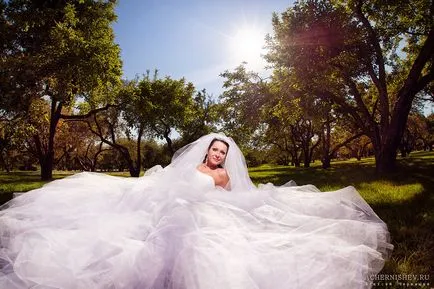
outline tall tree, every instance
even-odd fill
[[[85,120],[91,132],[97,136],[101,142],[112,148],[113,152],[118,158],[117,164],[126,165],[132,177],[139,177],[142,166],[141,150],[142,148],[141,144],[143,136],[144,129],[142,129],[143,123],[128,124],[128,120],[124,120],[125,112],[118,106],[113,106],[105,110],[103,110],[91,115]],[[137,127],[137,131],[133,129]]]
[[[223,129],[233,136],[234,140],[239,143],[242,150],[248,149],[253,140],[258,133],[258,129],[262,121],[262,109],[264,105],[268,100],[269,90],[266,79],[262,78],[259,74],[246,69],[245,62],[237,67],[234,71],[226,71],[220,75],[225,79],[223,86],[225,90],[220,97],[219,112],[220,117],[223,124]]]
[[[138,93],[137,97],[140,99],[142,111],[141,110],[142,119],[145,123],[153,132],[157,138],[164,139],[167,143],[169,152],[172,156],[175,151],[172,138],[171,133],[182,128],[189,121],[189,117],[195,117],[189,113],[193,107],[195,89],[194,85],[183,78],[176,80],[169,77],[161,78],[158,77],[158,71],[156,71],[152,77],[148,73],[143,79],[138,82]]]
[[[49,126],[47,137],[38,134],[34,135],[35,142],[40,144],[38,151],[41,168],[41,179],[51,179],[54,156],[54,147],[57,124],[62,117],[62,110],[73,106],[78,98],[95,106],[107,103],[111,101],[103,91],[118,84],[121,72],[120,49],[114,42],[114,35],[111,25],[116,18],[114,10],[116,2],[112,0],[102,1],[49,1],[11,0],[6,2],[5,17],[9,26],[8,29],[13,32],[14,38],[6,56],[3,61],[2,76],[2,83],[7,84],[8,90],[6,96],[10,103],[25,104],[29,105],[33,99],[44,98],[50,101]]]
[[[216,130],[216,123],[218,120],[218,116],[217,105],[210,94],[209,95],[204,88],[203,90],[197,92],[194,96],[190,107],[186,106],[186,110],[184,122],[176,129],[181,136],[180,142],[177,146],[181,146],[192,142],[204,135]]]
[[[312,90],[320,99],[331,101],[371,139],[375,152],[377,172],[389,172],[395,168],[397,150],[404,132],[408,116],[414,99],[420,93],[430,93],[428,88],[434,80],[434,15],[433,2],[428,0],[415,0],[403,2],[383,1],[376,0],[364,1],[359,0],[339,1],[312,0],[300,1],[279,16],[276,13],[273,17],[274,34],[268,37],[270,52],[266,59],[279,68],[285,67],[295,72],[299,81]],[[340,92],[345,91],[345,95],[336,91],[334,83],[338,85]],[[330,88],[329,81],[333,82]]]

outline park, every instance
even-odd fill
[[[434,31],[432,1],[410,1],[406,4],[384,3],[380,1],[300,1],[268,17],[273,30],[262,39],[266,53],[261,56],[268,64],[268,72],[253,70],[246,61],[223,69],[214,77],[222,80],[221,94],[215,95],[186,78],[162,74],[157,68],[149,67],[133,78],[123,76],[122,47],[117,43],[113,24],[116,20],[116,1],[0,1],[0,203],[5,204],[12,199],[51,182],[85,171],[128,178],[139,178],[156,165],[168,166],[177,150],[206,134],[219,132],[233,138],[245,157],[250,177],[256,186],[270,183],[279,186],[292,180],[298,185],[312,184],[325,193],[352,185],[387,225],[394,248],[391,256],[380,273],[390,276],[416,274],[430,277],[419,288],[431,288],[434,281]],[[389,285],[381,281],[373,288],[403,288],[408,285],[395,282]]]

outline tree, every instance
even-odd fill
[[[241,150],[249,150],[254,139],[258,137],[258,127],[260,127],[262,120],[262,108],[269,98],[269,88],[266,81],[257,73],[246,70],[245,63],[243,63],[232,72],[227,70],[220,75],[225,78],[223,86],[225,90],[220,97],[220,101],[218,110],[223,126],[223,130],[228,132],[240,146]]]
[[[73,107],[78,98],[95,106],[112,102],[103,91],[118,84],[121,72],[120,49],[114,42],[114,35],[111,24],[116,18],[114,11],[115,1],[48,1],[12,0],[6,2],[5,15],[9,30],[13,32],[14,38],[3,61],[2,76],[1,81],[7,88],[4,94],[8,101],[8,109],[12,109],[10,105],[14,103],[22,105],[16,110],[26,110],[35,99],[48,99],[50,103],[49,120],[49,126],[46,137],[39,134],[34,135],[35,142],[39,143],[38,148],[42,179],[51,179],[54,157],[54,148],[56,129],[61,118],[63,109]]]
[[[287,165],[290,160],[295,166],[299,166],[302,156],[305,167],[309,167],[312,160],[313,152],[320,142],[318,131],[318,110],[314,110],[315,100],[306,92],[292,85],[292,77],[285,70],[275,70],[269,80],[262,79],[257,73],[246,71],[244,65],[240,65],[232,72],[227,71],[221,75],[226,78],[224,85],[226,89],[222,96],[223,117],[225,129],[231,131],[240,142],[244,143],[244,151],[250,151],[248,144],[260,145],[278,158],[277,162]],[[275,155],[276,148],[280,153]]]
[[[209,133],[216,130],[216,125],[215,125],[218,120],[218,116],[217,105],[210,95],[209,95],[204,88],[203,90],[196,92],[190,107],[185,106],[186,111],[184,120],[181,124],[177,129],[181,136],[180,141],[181,141],[178,145],[179,147],[187,144],[192,142],[196,140],[200,137]]]
[[[306,105],[310,108],[310,105],[300,103],[300,98],[294,93],[280,89],[273,90],[272,97],[268,103],[264,105],[264,112],[262,118],[266,125],[265,134],[266,141],[279,149],[283,155],[287,154],[291,155],[291,163],[298,167],[303,159],[304,167],[309,167],[312,161],[313,153],[322,139],[318,133],[318,118],[313,117]]]
[[[77,121],[63,121],[61,120],[58,126],[56,136],[56,148],[55,153],[56,159],[55,163],[56,165],[56,169],[63,170],[76,170],[95,171],[99,155],[104,151],[108,149],[89,129],[85,122]]]
[[[13,169],[17,167],[17,163],[25,168],[30,168],[34,159],[27,154],[27,148],[26,148],[28,136],[32,129],[25,125],[21,118],[17,117],[9,119],[6,118],[0,121],[0,166],[8,172]]]
[[[347,158],[354,157],[359,161],[364,157],[369,157],[367,156],[373,155],[373,149],[371,140],[370,140],[367,136],[363,135],[347,143],[342,147],[339,148],[338,152],[339,156],[346,156]]]
[[[412,112],[409,116],[406,129],[405,131],[399,147],[402,157],[405,157],[409,154],[415,149],[424,149],[429,146],[430,140],[432,144],[432,140],[434,136],[430,130],[429,123],[429,119],[422,114],[417,112]]]
[[[347,123],[343,119],[338,116],[334,115],[330,112],[327,116],[323,123],[322,132],[322,150],[321,159],[323,168],[326,169],[331,167],[331,161],[342,147],[346,146],[350,143],[359,138],[363,135],[358,129],[351,126],[351,124]]]
[[[424,146],[426,150],[432,151],[434,147],[434,115],[432,112],[426,119],[427,126],[427,130],[426,134],[424,138]]]
[[[122,117],[124,113],[119,106],[113,106],[105,110],[93,114],[84,120],[87,124],[90,131],[98,137],[101,143],[103,143],[111,147],[115,152],[110,154],[115,154],[118,161],[117,163],[125,165],[128,169],[132,177],[138,177],[142,168],[141,147],[141,143],[143,135],[143,131],[134,136],[136,140],[135,142],[132,138],[131,127],[128,127],[127,122]],[[139,122],[137,126],[141,127]],[[104,152],[104,156],[108,155]],[[102,153],[102,146],[100,150]]]
[[[375,152],[377,172],[388,172],[394,169],[398,146],[404,133],[408,116],[414,99],[420,93],[430,93],[426,89],[434,79],[434,68],[433,64],[434,46],[433,11],[431,1],[386,2],[373,0],[369,1],[327,1],[300,1],[279,16],[275,13],[273,20],[274,34],[268,37],[269,53],[266,59],[278,68],[290,69],[297,75],[297,79],[306,87],[310,87],[319,99],[333,102],[339,111],[345,115],[371,139]]]
[[[146,76],[138,82],[138,92],[137,96],[140,100],[141,113],[143,122],[151,129],[154,135],[158,138],[166,140],[170,155],[173,155],[175,151],[171,137],[171,133],[176,130],[181,130],[190,120],[195,115],[188,112],[194,111],[193,106],[194,101],[193,96],[195,92],[195,87],[191,82],[187,82],[184,78],[177,80],[172,79],[168,76],[162,79],[158,77],[158,71],[156,71],[151,79],[148,71]]]

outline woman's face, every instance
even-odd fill
[[[206,165],[212,166],[216,166],[221,165],[224,161],[225,160],[228,148],[227,147],[223,142],[219,141],[215,141],[210,148],[208,152],[208,164]]]

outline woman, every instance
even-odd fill
[[[270,184],[255,187],[249,177],[243,155],[232,139],[220,134],[209,134],[178,150],[167,168],[156,167],[148,171],[144,178],[128,179],[89,173],[83,173],[49,183],[42,188],[27,193],[7,203],[0,215],[0,288],[171,288],[175,289],[214,288],[283,288],[370,288],[369,276],[380,271],[391,248],[387,227],[352,187],[333,192],[321,193],[313,186],[274,186]]]
[[[204,159],[202,164],[197,167],[198,170],[212,177],[216,186],[224,187],[225,188],[230,189],[229,182],[229,178],[226,171],[222,165],[224,161],[229,148],[229,144],[225,141],[220,139],[214,138],[208,147],[207,152]]]

